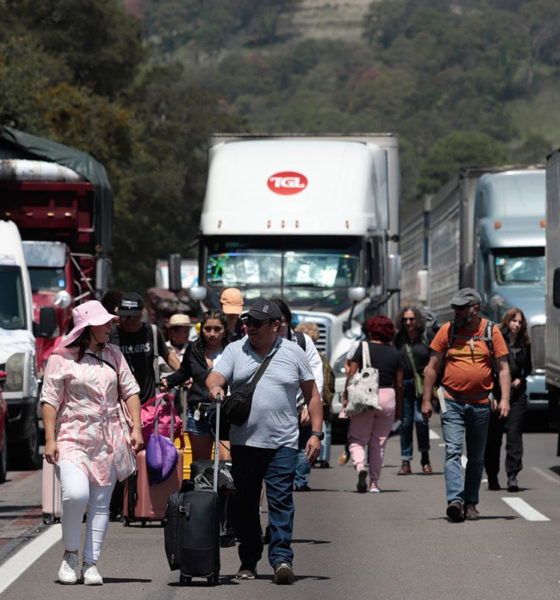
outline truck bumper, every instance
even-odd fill
[[[527,407],[529,411],[538,410],[547,410],[549,402],[549,394],[546,385],[545,374],[538,374],[530,375],[527,379]]]
[[[35,425],[35,421],[37,417],[37,399],[32,397],[28,398],[21,398],[9,393],[4,392],[4,396],[8,406],[8,424],[7,429],[9,445],[20,442],[28,437],[30,431]]]

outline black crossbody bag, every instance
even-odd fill
[[[239,426],[243,425],[249,417],[252,405],[253,394],[258,383],[276,352],[275,350],[269,357],[263,361],[251,381],[242,385],[240,389],[225,398],[222,402],[221,412],[225,419],[231,424]]]

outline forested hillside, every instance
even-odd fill
[[[206,138],[211,131],[328,132],[397,132],[401,139],[404,201],[411,204],[420,194],[436,190],[461,165],[483,165],[511,162],[542,162],[550,149],[560,145],[560,120],[555,111],[560,90],[560,2],[554,0],[356,0],[49,0],[0,0],[0,122],[86,150],[107,167],[116,197],[114,256],[115,284],[141,291],[153,283],[154,258],[176,251],[187,254],[196,234],[206,171]]]

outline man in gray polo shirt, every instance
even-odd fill
[[[241,563],[236,579],[255,579],[256,566],[262,555],[263,548],[260,523],[259,506],[263,480],[266,484],[270,528],[269,561],[274,570],[274,581],[278,584],[291,584],[294,578],[291,542],[293,528],[294,508],[292,491],[298,452],[299,419],[295,400],[300,388],[308,405],[313,432],[306,446],[306,452],[310,463],[316,459],[320,451],[322,435],[322,404],[305,353],[298,345],[285,340],[278,335],[282,315],[277,305],[262,298],[254,302],[246,317],[247,337],[226,346],[220,360],[205,382],[212,400],[219,394],[224,395],[225,384],[229,383],[232,393],[251,380],[263,360],[273,353],[271,361],[255,389],[250,416],[243,425],[230,427],[232,473],[236,488],[236,534],[240,541],[238,549]]]

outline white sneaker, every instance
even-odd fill
[[[69,553],[64,553],[62,562],[58,574],[58,579],[61,584],[76,584],[79,576],[78,565],[78,555],[74,553]]]
[[[84,585],[103,585],[103,580],[95,564],[84,563],[82,567],[82,576]]]

